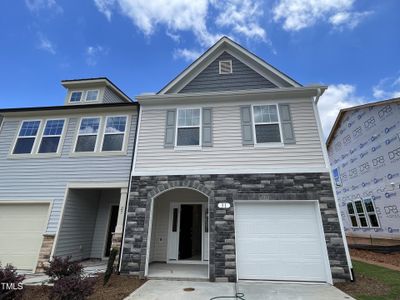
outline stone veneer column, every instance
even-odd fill
[[[55,235],[44,234],[42,243],[36,268],[35,272],[37,273],[40,272],[44,272],[44,267],[49,265],[49,262],[52,249],[54,244],[55,236]]]

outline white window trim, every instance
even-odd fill
[[[76,134],[75,141],[73,147],[72,152],[80,155],[91,154],[98,152],[99,137],[99,133],[101,132],[103,124],[103,117],[99,116],[84,116],[80,118],[77,129]],[[86,133],[82,134],[79,132],[81,127],[81,124],[84,119],[93,119],[98,117],[99,121],[99,127],[97,131],[96,136],[96,140],[94,150],[92,151],[77,152],[76,149],[78,138],[81,136],[94,136],[95,134],[91,133]]]
[[[368,216],[367,215],[365,207],[363,200],[363,199],[359,198],[361,199],[354,200],[353,202],[355,210],[356,215],[357,217],[359,228],[371,228]],[[360,201],[363,209],[364,213],[363,212],[365,218],[367,223],[367,226],[362,226],[359,216],[362,213],[358,213],[357,208],[355,202],[357,202]]]
[[[201,150],[202,148],[202,107],[185,107],[183,108],[178,108],[177,110],[175,124],[176,124],[175,129],[175,149],[178,150]],[[177,144],[178,138],[178,129],[181,128],[196,128],[199,127],[199,145],[179,145]],[[179,126],[178,122],[179,118],[179,111],[186,110],[188,109],[193,109],[191,110],[197,109],[200,111],[199,116],[199,125],[197,126]]]
[[[91,90],[86,90],[84,94],[85,94],[84,98],[84,102],[90,102],[88,103],[97,102],[99,101],[100,90],[98,89],[93,89]],[[87,100],[88,93],[90,92],[94,92],[97,91],[97,96],[95,100]]]
[[[251,106],[252,126],[253,131],[254,147],[284,147],[282,130],[280,116],[279,107],[277,103],[266,103],[264,104],[252,104]],[[276,106],[277,112],[278,122],[273,122],[265,123],[267,122],[257,123],[257,125],[278,124],[280,133],[280,138],[281,142],[269,142],[259,143],[257,142],[256,133],[256,125],[254,113],[254,107],[258,107],[261,106]]]
[[[35,151],[38,139],[40,135],[41,129],[43,122],[43,120],[39,119],[23,119],[25,120],[21,120],[15,137],[14,140],[13,147],[11,147],[11,150],[10,155],[14,157],[32,156],[31,155],[36,152]],[[24,153],[18,154],[14,153],[17,142],[19,138],[34,138],[34,142],[30,153]],[[23,125],[26,122],[35,122],[38,121],[39,123],[38,129],[36,135],[34,136],[26,136],[20,137],[19,135]]]
[[[61,145],[63,141],[65,132],[65,128],[67,127],[67,119],[65,118],[50,118],[43,121],[43,125],[41,129],[40,135],[38,136],[39,138],[38,146],[37,146],[35,154],[40,155],[46,156],[60,154],[61,149],[62,149]],[[55,152],[45,153],[41,153],[39,152],[40,146],[44,137],[59,137],[60,139],[57,147],[57,151]],[[59,135],[45,135],[44,132],[47,125],[48,121],[56,121],[58,120],[63,120],[64,122],[61,134]]]
[[[221,75],[225,75],[232,74],[233,72],[233,67],[232,60],[219,60],[219,74]],[[231,67],[230,70],[230,72],[229,73],[223,72],[222,73],[222,69],[221,64],[225,62],[229,62]]]
[[[353,201],[349,201],[351,202],[346,203],[346,207],[347,213],[348,214],[350,223],[352,228],[359,228],[360,226],[359,221],[355,207],[355,203],[354,205]],[[353,208],[354,213],[352,214],[349,213],[348,208],[348,204],[351,204]],[[353,226],[351,219],[351,216],[354,216],[356,220],[357,226]]]
[[[99,152],[104,153],[118,153],[125,152],[127,147],[128,125],[130,123],[130,119],[128,115],[106,115],[104,119],[104,124],[101,137],[101,143],[100,147]],[[104,139],[105,135],[114,135],[123,134],[121,133],[107,133],[105,132],[107,124],[107,120],[111,117],[125,117],[126,119],[125,130],[123,133],[124,135],[121,150],[107,151],[103,151],[102,148],[103,150]]]
[[[82,103],[84,98],[85,98],[85,94],[84,90],[71,90],[69,95],[68,102],[69,103]],[[81,95],[81,97],[79,101],[71,101],[72,95],[73,93],[77,93],[75,92],[79,92],[83,93]]]
[[[362,203],[364,207],[365,213],[367,216],[368,221],[370,228],[381,228],[381,225],[379,220],[378,215],[376,212],[376,207],[374,201],[373,202],[372,198],[364,198],[366,199],[362,199]],[[374,210],[374,212],[368,212],[366,208],[365,203],[366,200],[370,200],[373,206]],[[378,226],[372,226],[369,216],[371,214],[375,214],[378,224]]]

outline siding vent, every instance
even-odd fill
[[[219,61],[219,74],[231,74],[232,72],[232,60],[223,60]]]

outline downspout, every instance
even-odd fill
[[[334,183],[334,179],[332,173],[326,146],[322,139],[323,134],[322,129],[321,121],[317,105],[321,96],[324,91],[320,88],[317,89],[317,94],[314,98],[314,104],[313,106],[317,121],[321,144],[322,149],[325,162],[330,178],[333,193],[339,222],[342,236],[343,243],[345,251],[347,261],[349,268],[349,272],[351,281],[355,280],[352,263],[348,246],[344,230],[342,219],[338,202],[337,198],[336,187]]]
[[[120,253],[117,267],[118,273],[120,276],[120,272],[122,261],[123,248],[126,224],[127,220],[127,213],[128,211],[130,194],[132,178],[132,173],[134,165],[134,159],[136,152],[137,143],[138,135],[139,128],[138,128],[140,116],[140,106],[138,102],[136,126],[135,131],[134,146],[132,150],[132,155],[130,171],[129,173],[127,197],[126,202],[123,221],[122,236],[121,235]]]

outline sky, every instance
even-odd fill
[[[400,96],[400,1],[396,0],[161,0],[88,0],[84,1],[50,0],[2,0],[0,4],[2,14],[0,21],[0,108],[63,105],[66,90],[60,85],[60,80],[106,76],[132,98],[139,94],[158,91],[222,36],[226,35],[304,85],[318,83],[330,86],[318,104],[325,134],[327,136],[340,108]]]

